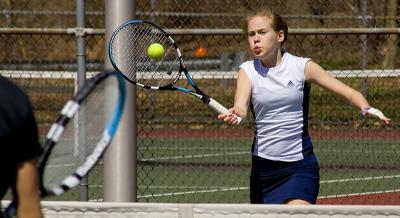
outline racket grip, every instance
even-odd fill
[[[224,114],[228,113],[228,109],[212,98],[210,97],[209,101],[208,106],[218,113],[220,114]],[[234,115],[237,119],[238,123],[236,124],[240,124],[242,120],[242,118],[240,116]]]

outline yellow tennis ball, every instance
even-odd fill
[[[148,54],[149,57],[153,59],[157,60],[163,57],[165,53],[164,47],[161,44],[157,43],[152,43],[148,48],[147,50]]]

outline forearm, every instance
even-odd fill
[[[245,118],[247,114],[247,112],[249,105],[251,93],[251,83],[247,76],[245,72],[241,69],[239,72],[236,90],[234,103],[234,107],[233,107],[237,115],[241,116],[239,117]]]
[[[37,171],[36,160],[30,160],[20,164],[18,168],[17,177],[16,189],[18,197],[18,203],[17,214],[19,218],[38,218],[42,217],[40,202],[39,183],[38,173]]]
[[[359,92],[353,89],[348,99],[350,103],[361,110],[365,109],[366,108],[370,107],[369,103],[368,102],[364,96]]]

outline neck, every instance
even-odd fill
[[[277,66],[281,63],[283,55],[283,53],[280,49],[278,50],[279,51],[272,53],[276,55],[271,55],[261,59],[260,60],[263,66],[268,68],[272,68]]]

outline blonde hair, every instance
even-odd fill
[[[288,33],[288,28],[286,23],[280,15],[274,12],[271,8],[267,7],[263,7],[255,12],[254,14],[254,11],[249,11],[246,13],[243,27],[243,31],[247,34],[248,23],[252,18],[257,17],[265,17],[271,20],[271,24],[275,32],[283,31],[284,35],[284,41],[282,41],[281,45],[282,45],[287,41]]]

